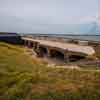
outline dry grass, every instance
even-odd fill
[[[70,69],[54,68],[46,67],[46,64],[43,62],[36,59],[30,57],[29,55],[25,54],[25,50],[23,47],[17,46],[12,45],[4,43],[0,43],[0,100],[99,100],[100,96],[100,71],[90,71],[80,70]]]
[[[97,57],[100,58],[100,46],[96,46],[95,48]]]

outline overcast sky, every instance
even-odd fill
[[[80,24],[90,23],[91,22],[96,21],[99,14],[99,4],[98,0],[0,0],[0,31],[16,32],[27,33],[56,33],[54,32],[62,33],[66,33],[68,29],[71,25]]]

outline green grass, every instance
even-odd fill
[[[95,47],[97,57],[100,58],[100,45],[98,46]]]
[[[29,55],[25,54],[26,49],[20,46],[16,46],[1,42],[0,45],[0,100],[99,100],[100,98],[100,71],[76,70],[64,69],[58,68],[60,69],[53,68],[49,68],[47,67],[45,62],[42,62],[36,59],[31,58]]]

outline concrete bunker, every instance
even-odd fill
[[[29,45],[32,46],[33,44],[33,50],[34,48],[38,56],[39,54],[41,57],[46,56],[58,59],[65,61],[70,62],[78,61],[82,59],[87,58],[88,55],[91,56],[95,53],[94,49],[91,47],[87,46],[83,46],[72,44],[66,44],[62,43],[64,44],[58,43],[60,42],[55,43],[51,41],[46,41],[46,42],[42,40],[37,40],[26,38],[24,38],[25,42],[24,40],[25,43],[24,44],[29,47]],[[67,49],[69,50],[66,50]]]

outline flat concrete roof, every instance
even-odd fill
[[[84,46],[76,44],[68,43],[55,42],[55,41],[44,40],[34,39],[26,37],[22,37],[23,40],[27,40],[35,42],[38,42],[42,45],[53,47],[59,48],[70,51],[75,52],[83,53],[87,55],[91,55],[95,54],[95,51],[93,47],[89,46]]]

